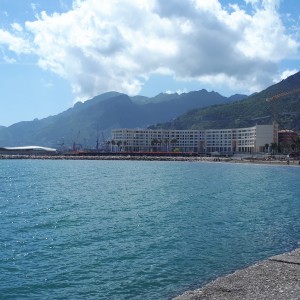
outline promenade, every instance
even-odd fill
[[[199,289],[186,292],[182,295],[175,298],[173,300],[300,300],[300,248],[291,252],[271,257],[245,269],[239,270],[227,276],[219,278]]]

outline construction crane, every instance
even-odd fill
[[[76,151],[80,149],[81,147],[82,149],[82,145],[79,143],[80,129],[77,134],[76,142],[75,140],[73,143],[73,151]]]
[[[266,101],[271,102],[273,101],[289,95],[292,94],[299,92],[300,92],[300,88],[296,89],[293,89],[295,90],[280,93],[266,99]]]
[[[293,142],[295,142],[295,139],[293,135],[286,129],[284,127],[281,122],[279,122],[277,114],[277,100],[278,100],[285,97],[299,92],[300,94],[300,88],[298,88],[293,90],[280,93],[266,99],[266,101],[271,103],[272,107],[272,113],[273,125],[274,127],[276,123],[280,125],[286,132]]]
[[[280,93],[266,99],[266,101],[271,103],[272,107],[272,114],[273,120],[274,122],[277,118],[277,108],[276,101],[280,99],[295,93],[300,92],[300,88],[298,88],[293,90]]]
[[[273,122],[275,122],[275,120],[278,124],[277,110],[277,105],[276,101],[287,96],[295,93],[300,92],[300,88],[295,89],[290,91],[280,93],[266,99],[266,101],[271,103],[272,107],[272,114]]]
[[[60,147],[61,152],[62,151],[64,147],[65,143],[64,138],[63,136],[61,139],[61,141],[57,141],[57,145],[61,146]]]

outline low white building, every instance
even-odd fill
[[[0,147],[0,154],[25,154],[29,155],[34,154],[55,154],[57,150],[53,148],[38,146],[22,146],[18,147]]]
[[[246,128],[224,129],[194,130],[171,130],[131,129],[118,129],[112,130],[112,138],[111,145],[113,151],[144,152],[170,152],[174,151],[183,152],[212,153],[210,152],[228,153],[239,152],[243,153],[256,152],[263,152],[267,144],[277,143],[277,125],[255,125],[257,126]]]

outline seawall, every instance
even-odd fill
[[[300,248],[291,252],[271,257],[265,260],[259,262],[247,268],[235,272],[229,275],[217,279],[199,289],[192,291],[188,291],[172,300],[300,300]]]
[[[22,155],[14,154],[0,154],[0,159],[39,159],[43,160],[47,159],[52,160],[124,160],[147,161],[177,161],[200,162],[214,162],[221,163],[219,162],[236,163],[247,163],[258,164],[281,165],[287,165],[287,161],[283,160],[274,160],[252,159],[241,159],[225,158],[223,157],[219,158],[209,157],[187,156],[165,156],[153,155],[149,156],[145,155],[91,155],[52,155],[28,155],[20,154]],[[300,165],[300,159],[291,159],[288,164],[291,165]]]

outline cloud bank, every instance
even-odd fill
[[[223,7],[218,0],[146,0],[78,0],[73,2],[72,10],[65,13],[57,13],[49,15],[45,12],[40,12],[35,21],[22,24],[13,23],[11,32],[0,30],[0,46],[5,46],[11,53],[36,55],[39,67],[53,72],[69,81],[77,100],[84,100],[101,93],[113,90],[133,95],[140,92],[145,81],[153,74],[164,74],[172,76],[178,80],[196,80],[204,84],[226,85],[232,88],[253,92],[273,83],[274,77],[278,72],[278,65],[284,59],[297,54],[299,43],[287,33],[279,14],[279,0],[245,0],[245,6],[252,8],[246,11],[236,4]],[[9,53],[4,53],[7,60]]]

